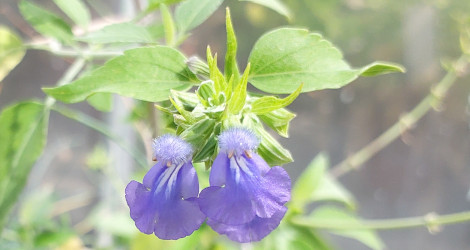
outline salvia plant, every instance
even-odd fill
[[[125,227],[132,233],[115,235],[138,238],[133,248],[161,247],[178,249],[205,248],[215,249],[236,248],[237,243],[253,243],[253,249],[330,249],[329,245],[316,230],[324,225],[332,233],[356,239],[375,250],[386,247],[372,228],[362,222],[354,213],[356,206],[353,196],[334,178],[365,162],[370,155],[353,158],[328,173],[328,158],[323,154],[318,155],[294,183],[282,166],[293,161],[292,155],[276,138],[289,136],[289,123],[297,116],[286,108],[301,94],[320,90],[341,88],[358,78],[405,71],[401,65],[387,62],[373,62],[363,67],[352,67],[344,59],[339,49],[319,34],[301,28],[285,27],[269,31],[257,39],[246,62],[237,62],[237,38],[230,11],[226,8],[226,52],[224,56],[213,52],[208,45],[205,55],[185,55],[179,48],[189,34],[223,4],[223,0],[150,0],[146,9],[131,21],[121,22],[95,29],[91,27],[90,12],[81,0],[53,0],[81,32],[73,31],[69,22],[31,1],[21,0],[18,6],[24,18],[38,33],[50,39],[23,44],[18,36],[5,27],[0,27],[1,79],[20,62],[26,49],[46,50],[55,55],[73,59],[73,63],[54,87],[44,87],[45,100],[24,101],[5,107],[0,116],[0,228],[4,227],[27,180],[29,172],[45,146],[50,111],[55,111],[107,136],[128,152],[145,174],[123,180],[127,185],[118,185],[116,196],[120,195],[126,205]],[[60,103],[76,103],[85,101],[102,112],[112,111],[113,94],[133,98],[135,119],[149,121],[158,117],[158,126],[147,126],[159,135],[147,147],[147,156],[100,121]],[[45,247],[69,243],[77,234],[61,225],[56,231],[36,224],[34,239],[27,242],[30,247]],[[408,129],[437,102],[450,86],[447,80],[436,87],[428,99],[400,121]],[[440,218],[432,216],[415,226],[430,226],[469,220],[469,213],[463,213]],[[280,1],[252,1],[289,18],[292,14]],[[335,200],[344,206],[321,206],[310,214],[312,201]],[[401,133],[395,129],[375,145],[380,150]],[[452,75],[468,61],[465,56],[450,67]],[[18,236],[2,239],[1,244],[16,246],[13,239]],[[143,234],[154,235],[150,240],[139,233],[135,236],[134,227]],[[156,15],[159,19],[144,23],[146,17]],[[464,46],[468,35],[463,34]],[[5,235],[13,235],[10,228]],[[150,159],[156,162],[151,168]],[[149,143],[152,137],[143,139]]]

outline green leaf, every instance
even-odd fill
[[[254,250],[263,250],[267,249],[278,250],[288,250],[292,249],[311,250],[332,250],[328,243],[325,241],[321,235],[310,229],[302,227],[293,226],[287,223],[281,223],[277,229],[276,229],[265,238],[261,242],[254,245]]]
[[[105,112],[109,112],[112,110],[113,106],[113,101],[112,94],[108,93],[98,93],[91,95],[87,100],[87,102],[97,110],[100,111]]]
[[[102,44],[111,43],[151,43],[154,41],[152,36],[146,28],[130,22],[114,24],[106,26],[99,30],[89,33],[86,35],[76,38],[76,40],[82,41],[90,43]]]
[[[329,164],[327,156],[321,153],[313,159],[311,163],[307,166],[298,179],[295,183],[292,191],[292,195],[290,207],[294,208],[300,212],[302,212],[305,206],[309,204],[312,200],[312,195],[319,185],[321,180],[324,176]]]
[[[0,115],[0,155],[0,232],[3,227],[6,217],[23,189],[32,166],[41,154],[45,145],[46,139],[49,111],[45,110],[42,104],[31,102],[21,102],[5,108]]]
[[[318,223],[326,225],[331,224],[337,224],[341,225],[343,223],[352,226],[356,224],[360,227],[362,223],[361,224],[361,220],[354,215],[337,207],[325,206],[319,208],[314,211],[309,216],[309,220],[314,221]],[[384,249],[385,245],[375,231],[363,229],[359,230],[351,229],[338,230],[329,230],[329,232],[335,234],[357,240],[369,247],[373,249]]]
[[[271,9],[284,16],[289,19],[292,19],[292,17],[289,9],[279,0],[240,0],[238,1],[243,1],[252,2],[257,4],[262,5]]]
[[[163,24],[159,23],[155,23],[145,27],[147,31],[151,36],[151,41],[156,41],[160,39],[164,38],[165,34],[164,28]]]
[[[168,8],[165,4],[161,4],[160,8],[161,8],[163,26],[165,35],[166,45],[171,46],[174,44],[175,28],[175,24],[172,16]]]
[[[68,103],[76,103],[84,100],[94,93],[113,93],[141,100],[152,102],[156,102],[169,99],[170,89],[181,90],[185,90],[191,87],[193,82],[197,80],[195,76],[188,68],[185,63],[186,59],[181,53],[174,49],[162,46],[139,48],[125,51],[124,55],[115,58],[109,61],[103,66],[97,69],[90,74],[71,83],[63,86],[52,88],[43,88],[44,92],[58,100]]]
[[[354,210],[356,206],[355,200],[352,194],[346,189],[334,178],[326,171],[329,167],[329,161],[326,155],[321,153],[315,157],[309,165],[308,165],[295,184],[292,193],[292,202],[291,207],[302,212],[305,206],[312,202],[319,201],[334,201],[339,202],[347,206],[349,209]]]
[[[288,136],[289,123],[296,115],[287,110],[288,109],[281,108],[258,116],[265,124],[275,131],[280,135],[287,138]]]
[[[22,43],[21,39],[10,30],[6,27],[0,25],[0,82],[7,76],[12,69],[16,67],[16,65],[20,63],[25,53],[25,50]]]
[[[84,28],[86,28],[88,25],[91,19],[89,10],[88,9],[84,3],[80,0],[54,0],[54,1],[59,8],[78,25]]]
[[[272,96],[265,96],[255,100],[252,104],[252,109],[251,111],[256,114],[264,114],[287,106],[293,102],[298,96],[302,90],[303,84],[301,84],[294,92],[285,98],[284,99],[280,99],[276,97]]]
[[[268,93],[282,94],[286,94],[294,92],[300,82],[305,83],[302,92],[308,92],[316,90],[339,88],[349,83],[362,74],[369,75],[374,75],[400,71],[404,70],[400,67],[389,63],[374,63],[359,69],[353,69],[344,61],[341,52],[328,41],[324,39],[319,34],[311,33],[304,29],[285,28],[281,28],[268,33],[262,36],[256,43],[250,55],[249,60],[252,64],[252,68],[249,81],[257,88]]]
[[[179,30],[179,34],[184,34],[188,31],[196,27],[202,23],[222,4],[223,0],[188,0],[183,2],[176,7],[175,14],[175,21]]]
[[[311,195],[311,201],[325,201],[327,200],[340,202],[347,206],[348,208],[352,210],[356,209],[356,203],[354,198],[352,194],[340,183],[328,173],[325,173],[319,184],[316,189]]]
[[[405,68],[401,65],[388,62],[375,62],[363,67],[360,71],[360,75],[363,76],[374,76],[382,74],[386,74],[396,72],[400,72],[404,73],[405,72]]]
[[[69,43],[73,40],[73,35],[70,26],[62,19],[53,13],[46,10],[37,5],[25,0],[19,1],[19,9],[21,13],[28,23],[37,31],[43,35],[46,36],[55,38],[62,42]]]
[[[227,104],[227,111],[231,114],[238,114],[243,108],[245,104],[247,95],[247,87],[248,77],[250,70],[250,64],[248,64],[242,77],[240,83],[238,83],[233,92]]]
[[[238,84],[240,72],[238,68],[236,56],[237,52],[237,42],[231,19],[230,12],[229,8],[227,6],[226,11],[226,21],[227,43],[227,51],[225,57],[225,80],[228,81],[233,76],[234,77],[233,81]]]

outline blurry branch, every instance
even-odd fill
[[[106,51],[95,51],[87,49],[87,50],[78,49],[62,48],[62,46],[54,41],[49,41],[51,42],[37,44],[31,43],[33,44],[25,44],[25,49],[43,50],[47,51],[55,55],[63,57],[73,57],[96,58],[107,58],[122,55],[123,51],[118,50],[112,51],[114,50]]]
[[[73,57],[96,58],[107,58],[116,56],[124,54],[122,50],[113,50],[105,51],[101,49],[100,51],[95,51],[89,48],[83,48],[76,46],[72,48],[64,48],[62,44],[53,39],[40,36],[32,37],[30,41],[24,44],[26,49],[43,50],[47,51],[55,55],[63,57]],[[113,16],[108,16],[101,19],[94,20],[85,31],[83,28],[77,26],[73,28],[73,34],[77,37],[85,34],[90,32],[97,31],[109,25],[118,23],[122,23],[128,21],[127,19],[112,17]],[[25,34],[27,32],[22,29]]]
[[[76,195],[68,197],[56,202],[54,205],[54,208],[51,214],[52,217],[54,217],[79,208],[84,207],[88,205],[93,201],[94,196],[95,195],[90,192],[83,192],[85,193],[80,193]]]
[[[365,220],[349,222],[342,220],[332,220],[330,219],[326,220],[316,219],[300,216],[292,218],[291,223],[299,226],[317,229],[342,230],[387,230],[420,227],[427,227],[432,234],[440,231],[440,226],[448,224],[453,224],[469,222],[470,220],[470,211],[465,212],[457,213],[440,216],[434,213],[430,213],[424,216],[404,218],[379,220]]]
[[[82,69],[86,62],[84,58],[78,58],[78,59],[74,61],[57,83],[56,86],[61,86],[66,84],[72,81],[79,73]],[[53,106],[56,101],[53,97],[48,96],[46,99],[45,104],[46,108],[49,108]]]
[[[338,164],[331,169],[331,174],[337,178],[353,170],[359,169],[360,167],[377,153],[387,146],[405,132],[409,130],[429,111],[433,108],[437,109],[450,88],[458,77],[460,71],[468,64],[468,58],[461,56],[455,63],[452,68],[448,69],[447,73],[439,83],[431,88],[430,93],[411,111],[402,115],[398,122],[393,125],[382,134],[363,148]]]
[[[107,125],[96,119],[81,112],[71,109],[67,108],[63,106],[54,105],[51,109],[55,111],[70,119],[77,121],[82,124],[89,127],[106,136],[113,141],[125,151],[129,153],[140,166],[147,168],[146,156],[142,154],[139,150],[135,149],[135,147],[130,145],[122,138],[117,134],[113,133],[108,127]]]

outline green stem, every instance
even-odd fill
[[[335,177],[339,177],[353,170],[359,169],[360,167],[377,153],[387,146],[405,132],[413,127],[426,113],[439,104],[457,78],[457,74],[455,69],[459,69],[468,62],[467,60],[463,55],[456,63],[455,68],[450,70],[440,82],[432,88],[429,94],[411,111],[403,115],[398,121],[382,134],[363,148],[333,167],[330,173]]]
[[[146,156],[139,151],[135,149],[135,147],[131,146],[117,134],[113,133],[107,126],[98,120],[83,113],[78,111],[67,108],[63,106],[54,105],[51,109],[65,116],[66,117],[76,121],[97,131],[111,139],[113,141],[125,151],[129,153],[133,157],[136,162],[144,168],[148,168],[148,164],[146,160]]]
[[[435,229],[439,226],[450,224],[465,223],[470,221],[470,211],[440,216],[433,213],[423,216],[396,219],[374,220],[364,220],[351,222],[338,220],[330,220],[314,219],[300,216],[292,218],[291,223],[299,226],[317,229],[342,230],[387,230],[420,227],[426,227],[431,230]]]

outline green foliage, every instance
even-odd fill
[[[82,1],[83,0],[54,0],[54,1],[67,16],[74,21],[74,23],[84,28],[87,28],[91,19],[89,10],[88,10],[86,6]]]
[[[178,51],[168,47],[160,46],[155,47],[139,48],[126,51],[123,55],[115,58],[109,61],[103,66],[94,71],[90,74],[78,80],[66,85],[54,88],[43,88],[44,92],[58,100],[69,103],[79,102],[84,100],[94,93],[113,93],[141,100],[153,102],[167,100],[171,89],[181,90],[185,90],[191,87],[196,78],[194,74],[187,68],[185,61],[185,57]]]
[[[325,154],[318,154],[306,168],[295,183],[292,190],[292,196],[291,201],[289,207],[299,211],[299,212],[303,212],[306,205],[313,201],[312,195],[316,190],[318,186],[328,167],[328,160]]]
[[[131,22],[125,22],[106,26],[99,30],[92,32],[80,37],[76,38],[77,40],[86,42],[94,44],[119,43],[153,43],[154,41],[152,36],[149,32],[147,28],[141,26]]]
[[[314,221],[318,223],[326,225],[331,224],[335,224],[337,225],[343,223],[350,225],[356,225],[360,228],[361,222],[356,216],[342,209],[335,207],[327,206],[323,206],[313,211],[309,216],[309,220]],[[328,232],[357,240],[369,247],[376,250],[384,249],[385,245],[375,231],[371,230],[363,229],[335,229]]]
[[[265,92],[278,94],[287,93],[292,93],[297,87],[299,82],[305,83],[302,92],[307,92],[324,89],[339,88],[349,83],[362,74],[369,75],[376,75],[386,73],[403,71],[402,67],[399,67],[389,63],[375,63],[360,69],[353,69],[343,60],[341,52],[328,41],[322,38],[320,34],[310,33],[305,29],[282,28],[270,32],[262,36],[256,43],[250,55],[249,60],[252,64],[252,68],[249,80],[255,87]]]
[[[180,34],[185,34],[202,23],[222,4],[223,0],[186,0],[177,6],[175,12],[175,21],[177,25]]]
[[[290,10],[289,10],[285,4],[283,4],[281,0],[240,0],[238,1],[243,1],[252,2],[257,4],[262,5],[271,9],[284,16],[289,19],[292,19],[292,15]]]
[[[73,39],[73,35],[70,26],[62,19],[56,15],[42,8],[41,7],[26,0],[21,0],[19,3],[19,9],[21,13],[26,20],[34,29],[40,33],[45,36],[54,38],[62,42],[67,43],[71,43]]]
[[[284,99],[280,99],[276,97],[272,96],[265,96],[255,100],[252,104],[252,109],[251,111],[256,114],[265,114],[285,107],[289,105],[297,98],[301,91],[303,86],[303,84],[301,84],[294,92],[285,98]]]
[[[104,112],[108,112],[112,111],[113,105],[113,103],[112,94],[108,93],[96,93],[87,98],[87,102],[97,110]]]
[[[315,201],[335,201],[343,204],[351,209],[355,209],[356,205],[353,197],[336,179],[332,178],[327,171],[329,167],[329,162],[327,156],[323,154],[318,154],[306,168],[295,184],[292,191],[291,208],[302,213],[307,205]]]
[[[25,53],[25,49],[24,48],[21,40],[19,37],[6,27],[0,25],[0,82],[5,78],[12,69],[16,67],[16,65],[20,63]]]
[[[43,105],[35,102],[22,102],[5,108],[0,115],[0,155],[0,232],[3,227],[9,211],[20,194],[26,182],[30,170],[34,163],[41,154],[45,145],[49,112],[45,110]]]
[[[274,250],[288,250],[292,249],[309,250],[326,250],[333,249],[322,238],[322,236],[318,234],[313,230],[305,229],[307,228],[297,227],[293,226],[288,223],[283,223],[281,222],[280,226],[264,239],[261,242],[254,245],[254,249],[259,250],[267,249]]]

